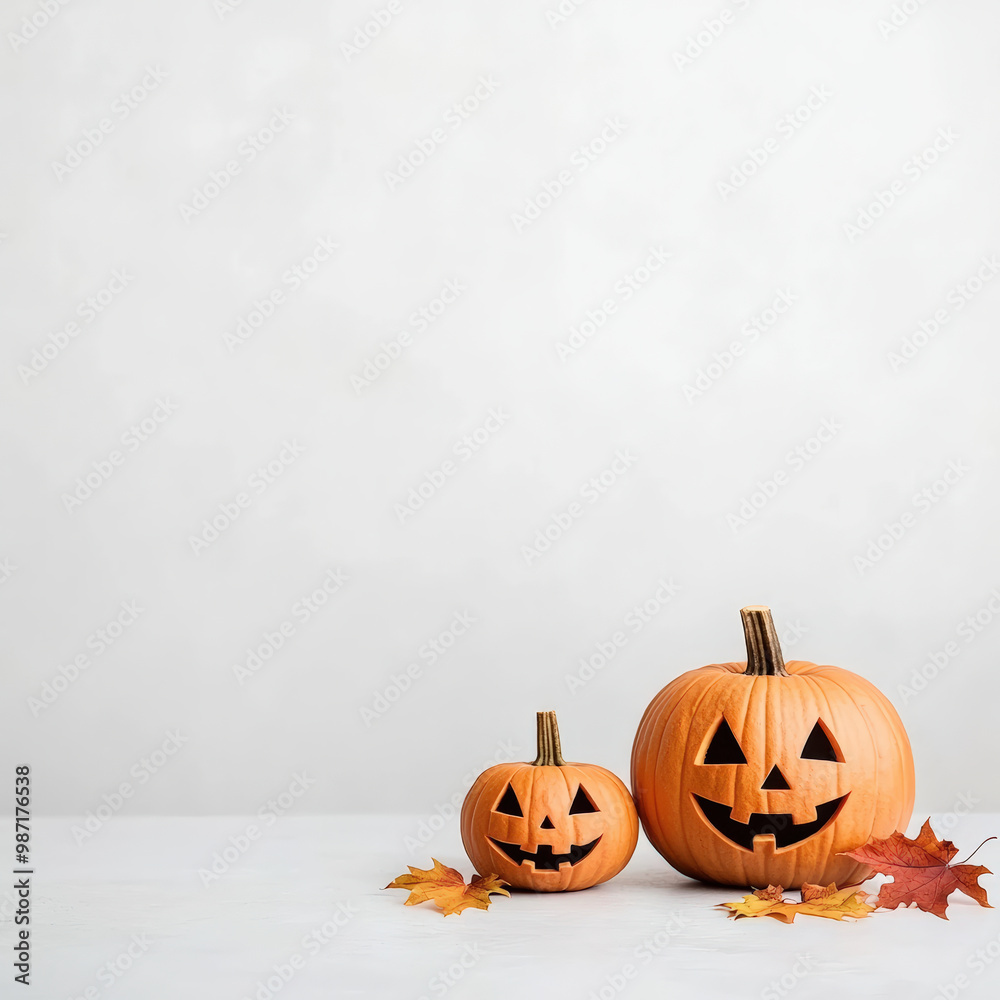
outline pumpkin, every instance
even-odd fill
[[[785,664],[769,608],[754,605],[741,610],[748,661],[713,664],[684,673],[663,688],[646,709],[634,741],[631,766],[632,790],[643,827],[652,844],[674,868],[695,879],[730,885],[799,887],[803,883],[849,885],[869,877],[872,869],[839,854],[906,828],[914,802],[914,770],[910,745],[902,723],[890,702],[870,682],[843,668],[793,660]]]
[[[597,765],[566,762],[562,756],[555,712],[538,712],[537,717],[537,755],[535,761],[498,764],[481,773],[466,796],[461,813],[461,833],[466,852],[480,875],[495,874],[517,888],[541,891],[580,890],[602,883],[619,873],[628,862],[637,844],[639,825],[634,803],[625,784],[615,774]]]

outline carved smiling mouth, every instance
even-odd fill
[[[850,793],[816,806],[816,819],[811,822],[795,824],[790,813],[776,813],[772,814],[752,813],[747,823],[740,823],[731,818],[732,808],[695,794],[694,797],[706,818],[717,831],[732,842],[746,850],[754,851],[754,837],[772,835],[777,849],[788,847],[800,842],[818,833],[834,819]]]
[[[532,861],[535,870],[558,870],[562,864],[575,865],[587,857],[600,841],[600,837],[585,845],[572,845],[568,853],[560,854],[554,854],[550,845],[544,844],[539,846],[538,851],[534,853],[525,851],[517,845],[500,841],[490,836],[490,841],[510,859],[519,865],[527,861]]]

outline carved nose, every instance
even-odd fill
[[[770,771],[762,784],[761,788],[767,790],[787,790],[791,788],[776,763]]]
[[[541,829],[554,829],[554,825],[551,821],[547,815],[541,824]]]

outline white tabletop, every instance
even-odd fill
[[[255,840],[240,840],[252,817],[172,818],[115,817],[78,847],[68,818],[38,820],[34,836],[33,991],[15,992],[7,959],[1,995],[63,1000],[167,1000],[174,997],[250,1000],[362,997],[544,998],[749,997],[765,999],[823,997],[996,998],[1000,979],[1000,909],[984,909],[959,893],[952,894],[946,921],[914,909],[877,912],[860,923],[800,918],[791,927],[770,919],[731,920],[713,905],[739,896],[740,892],[697,884],[669,869],[643,838],[629,867],[610,883],[580,893],[499,895],[488,912],[472,910],[445,918],[431,903],[405,908],[403,890],[379,891],[408,864],[429,867],[431,854],[467,874],[471,871],[453,821],[412,854],[404,841],[418,835],[418,816],[282,817]],[[959,861],[984,837],[1000,830],[1000,815],[972,815],[936,828],[963,848]],[[232,839],[245,848],[222,875],[199,878]],[[13,936],[10,892],[1,901],[6,952]],[[990,843],[976,861],[1000,870],[1000,847]],[[995,878],[984,876],[983,885],[1000,902]]]

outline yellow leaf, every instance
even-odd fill
[[[425,871],[408,865],[410,874],[398,876],[386,888],[405,888],[411,891],[404,905],[414,905],[428,900],[433,902],[447,915],[460,912],[469,907],[487,910],[490,904],[489,894],[496,893],[510,895],[503,886],[508,884],[493,874],[485,876],[476,875],[468,885],[457,870],[443,865],[437,860],[432,858],[433,868]]]
[[[729,915],[734,918],[745,917],[771,916],[788,923],[792,922],[794,918],[794,904],[790,904],[783,901],[774,901],[762,898],[754,894],[750,894],[743,897],[743,901],[735,902],[728,902],[720,904],[731,911]]]
[[[745,917],[770,916],[786,923],[792,923],[798,914],[808,915],[840,920],[847,918],[859,919],[868,915],[875,907],[867,903],[865,893],[854,888],[838,889],[834,882],[825,887],[805,883],[801,890],[802,901],[786,900],[781,896],[781,886],[770,886],[765,890],[758,890],[739,901],[720,904],[730,910],[729,915],[734,918]]]

